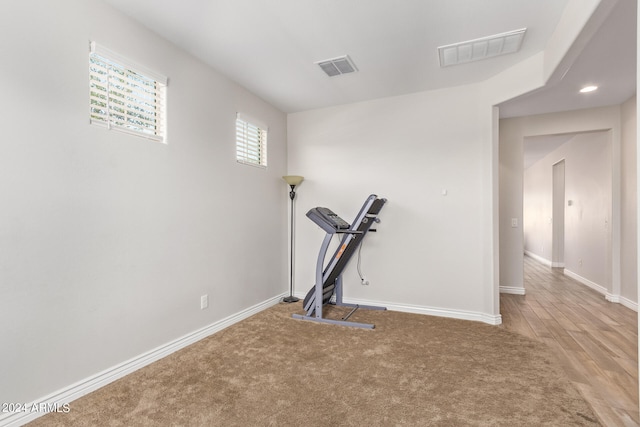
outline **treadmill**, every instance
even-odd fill
[[[349,317],[359,308],[375,310],[386,310],[386,307],[343,303],[342,280],[342,274],[347,265],[368,232],[377,231],[371,228],[373,224],[380,222],[378,215],[387,200],[372,193],[365,201],[352,224],[349,224],[328,208],[322,207],[313,208],[307,212],[306,216],[323,229],[326,233],[319,252],[316,267],[315,284],[308,292],[303,302],[305,314],[293,314],[293,318],[346,326],[374,329],[375,325],[348,321]],[[346,316],[339,320],[323,317],[322,308],[327,304],[353,308]],[[325,260],[329,245],[332,239],[336,234],[341,236],[339,245],[325,267]]]

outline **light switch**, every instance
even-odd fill
[[[517,228],[518,226],[518,219],[516,218],[512,218],[511,221],[511,227],[513,228]]]

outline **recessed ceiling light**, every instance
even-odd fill
[[[580,88],[580,93],[585,93],[592,92],[598,89],[598,86],[590,85],[592,86],[586,86],[581,89]]]

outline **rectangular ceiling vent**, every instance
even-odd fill
[[[517,52],[520,48],[526,31],[526,27],[521,29],[512,31],[467,41],[438,47],[440,66],[445,67],[480,60],[497,56]]]
[[[355,65],[349,56],[345,55],[340,57],[335,58],[316,62],[325,73],[330,77],[351,73],[358,71]]]

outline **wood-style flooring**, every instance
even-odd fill
[[[545,343],[551,347],[570,378],[605,426],[640,426],[638,395],[638,332],[637,313],[619,304],[608,302],[603,295],[563,274],[562,270],[545,266],[529,257],[525,257],[525,295],[501,294],[500,302],[503,327]]]

